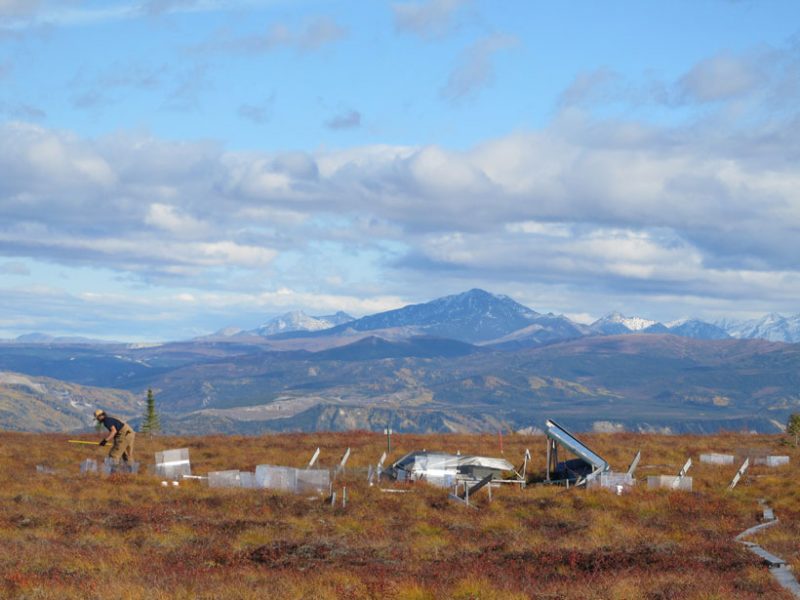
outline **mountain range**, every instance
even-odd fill
[[[697,319],[685,319],[665,324],[639,316],[627,317],[615,311],[588,325],[576,322],[563,315],[538,313],[506,296],[492,294],[480,289],[473,290],[356,319],[342,312],[327,316],[310,317],[299,311],[284,314],[255,329],[244,331],[233,328],[216,332],[215,339],[237,336],[257,336],[276,339],[299,339],[314,331],[317,338],[371,332],[382,332],[393,338],[424,334],[446,337],[477,344],[519,344],[524,340],[529,344],[547,343],[591,335],[614,335],[636,333],[665,333],[697,339],[762,339],[779,342],[800,343],[800,314],[788,317],[772,314],[751,321],[723,320],[708,322]]]
[[[539,426],[545,418],[561,419],[575,429],[683,432],[712,432],[721,429],[778,431],[790,413],[800,411],[800,346],[745,337],[756,332],[764,336],[769,322],[789,336],[792,319],[775,318],[735,330],[743,339],[731,337],[734,325],[689,320],[667,324],[614,313],[586,326],[561,315],[539,313],[509,298],[475,290],[356,319],[342,313],[317,318],[295,312],[250,331],[225,330],[204,338],[161,344],[135,345],[65,341],[12,340],[0,345],[0,374],[8,383],[0,388],[0,426],[17,429],[72,429],[90,420],[92,405],[111,406],[136,416],[147,388],[153,388],[166,430],[180,433],[239,432],[393,427],[397,431],[523,430]],[[69,405],[75,419],[35,420],[36,412],[64,408],[64,393],[34,393],[45,380],[52,389],[70,389],[70,398],[84,398]]]
[[[466,292],[358,318],[341,311],[331,315],[311,316],[302,311],[291,311],[273,318],[253,330],[231,326],[197,339],[208,341],[242,340],[249,338],[264,338],[272,341],[343,336],[351,338],[376,333],[396,340],[414,335],[431,335],[451,338],[471,343],[517,345],[523,342],[530,344],[548,343],[590,335],[613,335],[637,333],[664,333],[697,339],[762,339],[775,342],[800,343],[800,313],[788,317],[773,313],[751,320],[721,319],[711,322],[690,318],[664,324],[641,316],[625,316],[618,312],[613,312],[588,325],[576,322],[563,315],[538,313],[506,296],[492,294],[480,289],[473,289]],[[11,340],[0,340],[5,343],[80,344],[97,344],[110,342],[80,337],[57,337],[37,332],[23,335]],[[292,344],[278,344],[282,349]],[[311,349],[318,349],[318,345],[310,344]]]
[[[732,337],[740,339],[765,339],[771,341],[791,343],[800,342],[800,314],[786,317],[774,313],[770,313],[759,319],[746,321],[721,320],[716,325],[723,329]]]

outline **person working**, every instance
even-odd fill
[[[105,411],[97,409],[94,414],[95,419],[101,423],[109,430],[109,434],[100,442],[100,446],[104,446],[113,440],[113,445],[109,453],[109,457],[116,463],[121,459],[127,463],[133,461],[133,453],[135,433],[129,425],[117,418],[106,414]]]

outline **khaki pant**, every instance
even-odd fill
[[[133,462],[133,455],[135,432],[126,423],[120,431],[116,433],[113,441],[113,445],[109,453],[109,457],[115,462],[118,462],[121,457],[124,462]]]

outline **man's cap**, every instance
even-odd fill
[[[94,411],[94,415],[95,419],[99,420],[100,417],[104,415],[105,415],[105,411],[98,409]]]

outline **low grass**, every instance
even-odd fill
[[[693,459],[694,492],[650,491],[643,482],[621,497],[607,491],[532,485],[524,490],[509,486],[494,490],[491,504],[485,491],[474,496],[477,512],[447,501],[447,491],[422,484],[408,485],[406,494],[389,494],[367,485],[366,470],[385,449],[385,436],[363,432],[241,437],[138,437],[137,452],[143,463],[152,462],[155,451],[188,446],[195,474],[234,468],[249,470],[262,463],[303,466],[319,446],[322,466],[335,466],[348,446],[353,450],[346,472],[334,485],[339,493],[347,486],[348,507],[333,507],[319,499],[263,490],[210,489],[198,481],[163,487],[155,476],[80,476],[79,461],[104,456],[100,448],[68,444],[65,435],[0,433],[0,597],[5,598],[179,598],[382,598],[539,598],[544,599],[791,598],[774,581],[765,566],[732,537],[760,520],[759,498],[765,498],[781,521],[752,539],[800,568],[800,492],[791,477],[800,453],[777,436],[723,435],[706,437],[609,434],[580,436],[597,452],[608,459],[617,470],[625,470],[638,448],[643,452],[637,477],[676,473],[690,455]],[[416,449],[499,455],[499,439],[488,435],[394,435],[391,459]],[[732,452],[755,447],[792,457],[790,467],[754,467],[732,493],[725,490],[737,467],[700,464],[699,452]],[[508,435],[503,438],[504,456],[519,464],[526,448],[532,449],[534,474],[544,470],[545,441],[541,436]],[[37,463],[54,468],[55,474],[36,473]]]

